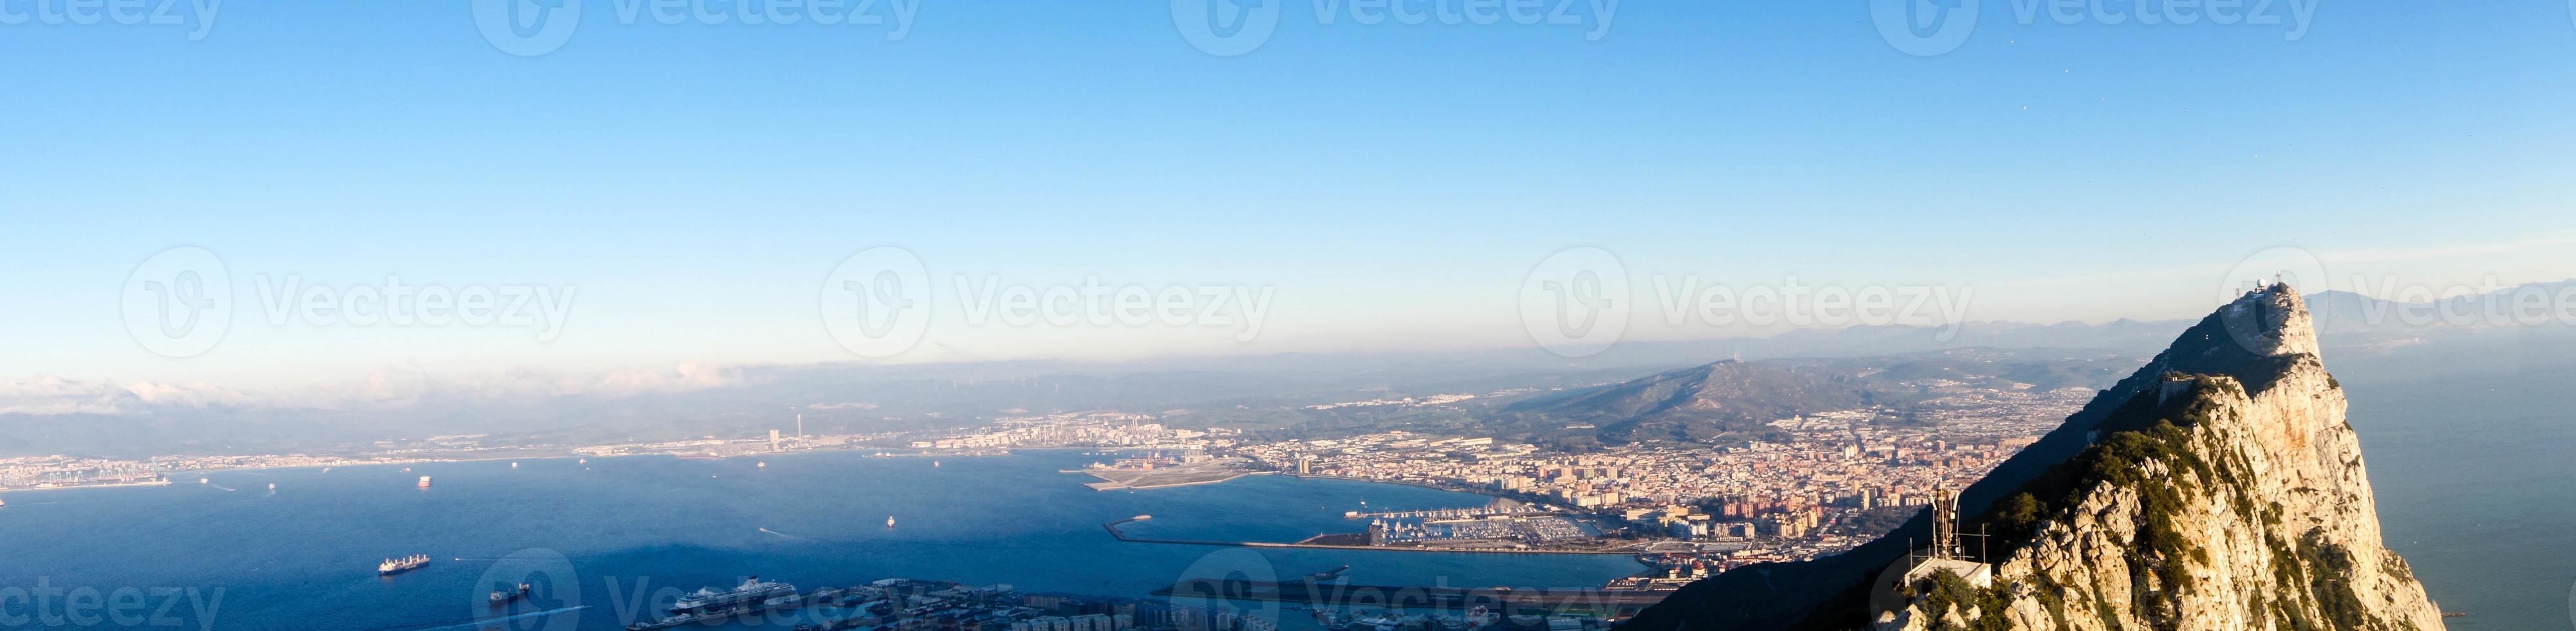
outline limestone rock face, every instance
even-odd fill
[[[2248,294],[2212,316],[2237,348],[2208,351],[2242,354],[2231,374],[2164,373],[2157,387],[2138,389],[2090,430],[2091,446],[2023,484],[1967,527],[1994,528],[1993,588],[1963,588],[1917,597],[1901,612],[1868,625],[1879,629],[2179,629],[2183,630],[2442,629],[2442,618],[2402,559],[2384,547],[2359,444],[2345,420],[2346,398],[2320,361],[2309,315],[2296,292],[2279,286]],[[2190,347],[2185,340],[2158,363]]]
[[[2311,315],[2301,297],[2284,284],[2246,293],[2185,331],[2144,367],[2106,390],[2056,428],[1956,495],[1964,533],[1992,532],[1984,543],[1959,546],[1990,561],[1988,586],[1934,579],[1927,585],[1881,584],[1888,567],[1913,563],[1915,546],[1935,535],[1928,515],[1919,514],[1888,535],[1844,553],[1803,562],[1757,564],[1728,571],[1687,586],[1623,625],[1619,631],[1843,631],[1855,629],[2248,630],[2441,629],[2443,621],[2403,561],[2383,547],[2372,493],[2341,389],[2323,367]]]

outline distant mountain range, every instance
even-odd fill
[[[2576,278],[2557,282],[2526,284],[2485,293],[2419,301],[2387,300],[2336,289],[2304,296],[2316,320],[2318,333],[2328,346],[2367,352],[2423,343],[2434,338],[2467,336],[2537,327],[2565,332],[2576,325]]]
[[[566,376],[518,372],[457,376],[386,370],[337,386],[245,392],[213,385],[44,377],[0,382],[0,456],[61,453],[123,455],[284,452],[363,448],[376,441],[491,432],[503,441],[562,443],[757,433],[805,413],[810,429],[833,432],[964,424],[1002,414],[1107,408],[1138,412],[1276,407],[1401,395],[1487,392],[1521,387],[1574,390],[1643,377],[1617,391],[1518,406],[1496,423],[1499,431],[1531,436],[1567,436],[1566,425],[1593,424],[1602,440],[1726,440],[1760,433],[1743,422],[1783,411],[1818,410],[1857,401],[1902,402],[1905,389],[1886,384],[1921,377],[2006,380],[2042,388],[2101,385],[2109,365],[2133,366],[2191,323],[2124,319],[2101,324],[1972,322],[1954,328],[1881,326],[1795,331],[1764,338],[1624,342],[1599,355],[1576,359],[1527,348],[1445,352],[1289,354],[1096,363],[1032,360],[923,365],[684,365],[671,369]],[[2576,347],[2576,327],[2441,317],[2446,313],[2500,313],[2522,294],[2567,292],[2574,280],[2435,302],[2404,303],[2333,291],[2310,295],[2324,347],[2359,357],[2454,339],[2528,356],[2551,345],[2531,336],[2554,332]],[[1710,362],[1730,358],[1745,365],[1718,368]]]
[[[1602,443],[1671,442],[1729,444],[1782,438],[1770,422],[1802,415],[1883,406],[1896,410],[1886,422],[1907,422],[1909,405],[1937,395],[1929,384],[1947,382],[1969,387],[2049,390],[2066,387],[2103,388],[2136,365],[2138,358],[2108,352],[2074,353],[2003,349],[1958,349],[1882,357],[1788,359],[1753,361],[1728,360],[1675,370],[1618,383],[1523,401],[1503,409],[1497,430],[1562,435],[1590,434]]]

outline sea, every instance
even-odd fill
[[[195,629],[617,629],[687,589],[730,586],[751,575],[814,589],[896,577],[1014,586],[1019,590],[1133,598],[1196,577],[1292,578],[1345,565],[1354,584],[1587,588],[1643,569],[1629,557],[1249,548],[1118,541],[1102,524],[1145,514],[1154,518],[1121,526],[1135,537],[1285,542],[1365,528],[1345,511],[1477,506],[1488,497],[1397,485],[1267,475],[1191,487],[1103,492],[1082,486],[1090,477],[1058,472],[1108,458],[1077,451],[1034,451],[994,457],[876,457],[857,451],[701,460],[651,456],[448,463],[207,473],[164,487],[11,492],[0,510],[0,628],[36,610],[27,599],[40,593],[128,607],[125,617],[20,626],[147,626]],[[2350,421],[2361,437],[2387,544],[2409,563],[2456,630],[2576,630],[2576,414],[2566,400],[2576,372],[2566,364],[2417,357],[2402,353],[2329,362],[2351,399]],[[545,584],[546,599],[515,607],[518,619],[494,620],[484,598],[491,586],[524,580]],[[422,570],[379,579],[376,562],[415,553],[435,559]],[[1299,614],[1271,611],[1292,630]],[[434,476],[431,489],[414,488],[419,475]]]
[[[2569,396],[2576,393],[2576,356],[2532,357],[2527,353],[2501,349],[2479,357],[2401,351],[2387,356],[2328,360],[2328,367],[2344,387],[2351,407],[2347,417],[2360,439],[2387,547],[2403,556],[2440,609],[2465,614],[2444,621],[2453,630],[2567,631],[2576,628],[2576,407]],[[2567,349],[2553,343],[2539,348]]]
[[[229,629],[620,629],[689,590],[730,587],[751,576],[814,589],[900,577],[980,585],[1009,584],[1021,592],[1140,598],[1187,578],[1292,579],[1346,565],[1351,584],[1589,589],[1645,569],[1629,556],[1254,548],[1118,541],[1103,524],[1146,514],[1153,519],[1120,525],[1130,536],[1182,540],[1292,542],[1319,534],[1364,530],[1346,511],[1480,507],[1492,498],[1402,485],[1265,475],[1206,485],[1104,493],[1083,486],[1094,478],[1059,471],[1113,458],[1076,451],[1033,451],[982,457],[886,457],[845,451],[694,460],[660,456],[533,459],[311,469],[220,471],[189,475],[169,486],[8,493],[0,510],[0,628],[13,616],[66,612],[61,599],[86,592],[93,624],[33,625]],[[545,598],[512,607],[519,619],[497,620],[486,598],[495,585],[538,583]],[[390,577],[375,574],[380,560],[416,554],[433,558],[424,568]],[[1313,626],[1311,615],[1270,611],[1286,629]],[[57,604],[40,608],[27,599],[49,588]],[[119,601],[132,606],[121,619],[99,612]]]

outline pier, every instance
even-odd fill
[[[1229,600],[1295,603],[1326,606],[1395,609],[1465,608],[1483,606],[1500,612],[1536,608],[1558,611],[1632,611],[1662,601],[1672,591],[1618,590],[1409,587],[1354,585],[1320,582],[1259,582],[1189,579],[1152,593],[1158,596],[1179,596]]]
[[[1487,507],[1368,512],[1349,511],[1344,514],[1345,519],[1410,519],[1414,518],[1429,519],[1475,519],[1492,516],[1525,516],[1550,514],[1554,511],[1525,505],[1507,506],[1485,506]]]
[[[1152,519],[1149,514],[1103,523],[1103,529],[1121,542],[1211,546],[1269,548],[1331,549],[1400,552],[1433,552],[1497,554],[1575,554],[1632,556],[1635,551],[1621,550],[1606,551],[1508,548],[1452,548],[1293,543],[1169,539],[1128,536],[1118,528],[1124,524]]]

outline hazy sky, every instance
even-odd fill
[[[680,362],[927,361],[1531,345],[1518,311],[1525,276],[1556,252],[1583,245],[1609,251],[1628,273],[1635,340],[1761,332],[1656,321],[1655,275],[1730,285],[1973,288],[1967,319],[2040,321],[2186,317],[2206,310],[2242,259],[2284,245],[2313,253],[2337,282],[2354,273],[2431,286],[2559,280],[2575,274],[2576,25],[2565,2],[2266,3],[2284,24],[2059,23],[2007,0],[1983,0],[1971,35],[1944,54],[1912,55],[1880,33],[1867,2],[1633,2],[1563,5],[1571,24],[1361,24],[1365,3],[1285,1],[1274,32],[1240,56],[1211,55],[1184,37],[1188,2],[876,2],[883,24],[664,24],[612,0],[558,0],[584,9],[569,38],[543,54],[486,35],[466,2],[222,3],[211,21],[186,1],[168,6],[181,25],[47,24],[64,0],[0,0],[0,299],[0,380],[47,375],[256,385],[335,381],[391,367],[439,371],[663,369]],[[571,309],[550,340],[538,327],[271,322],[258,279],[347,289],[388,278],[441,287],[572,288]],[[1096,278],[1109,287],[1268,290],[1262,325],[964,322],[974,288],[992,282],[1042,289]],[[842,260],[879,245],[903,248],[926,269],[934,317],[922,342],[884,360],[835,344],[817,302]],[[210,350],[171,359],[135,341],[122,307],[138,264],[179,245],[219,255],[237,301],[229,330]],[[1463,11],[1464,0],[1400,2],[1427,15]],[[724,12],[765,0],[690,1],[673,6]]]

